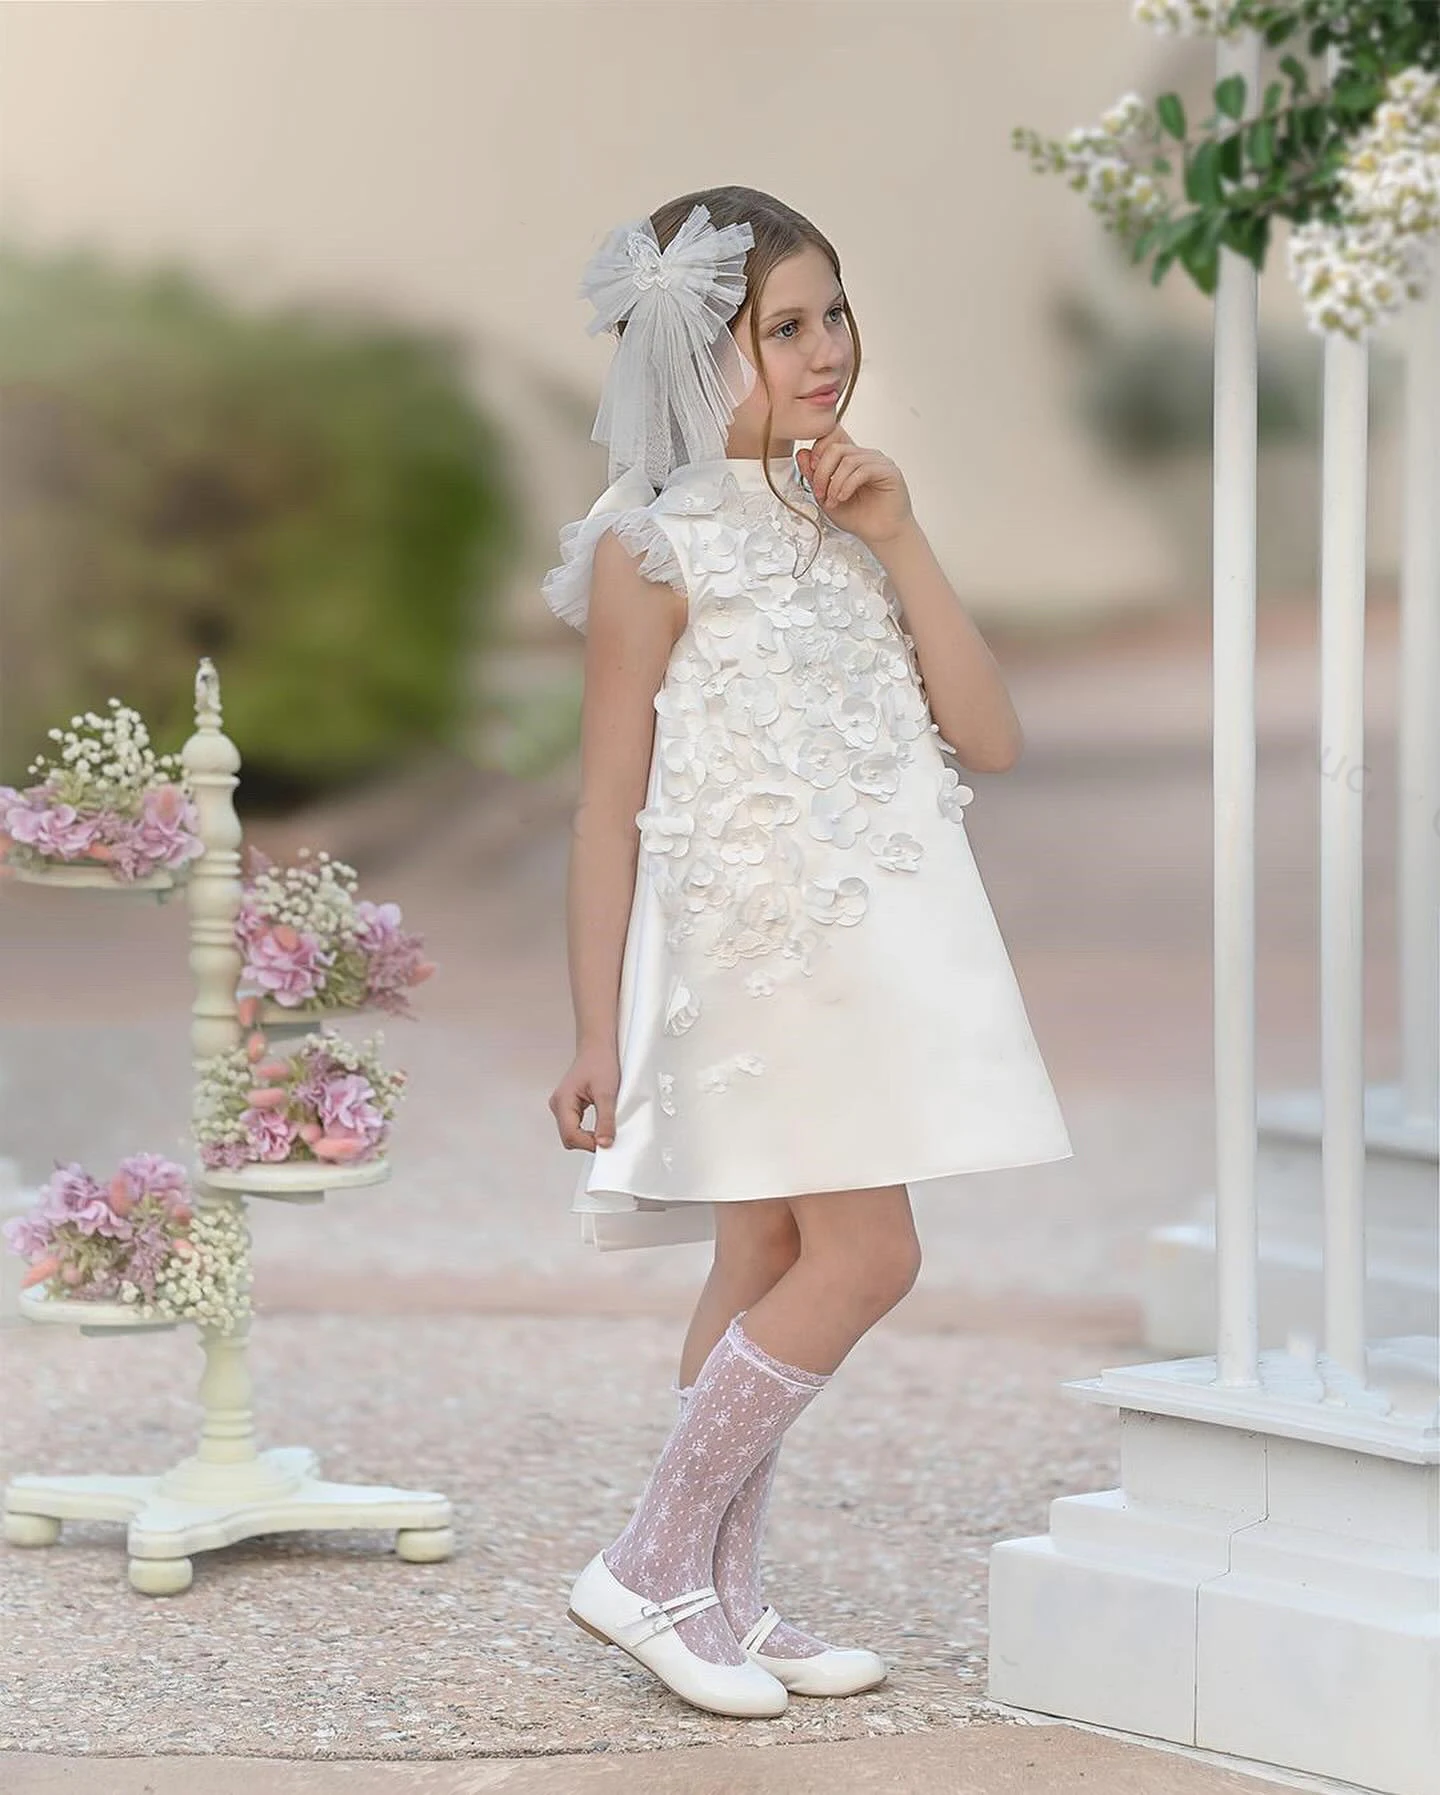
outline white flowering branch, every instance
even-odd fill
[[[1152,282],[1157,284],[1177,259],[1203,293],[1214,293],[1222,245],[1263,267],[1274,218],[1290,220],[1289,266],[1312,330],[1360,339],[1425,292],[1440,248],[1440,33],[1435,30],[1434,0],[1133,0],[1133,18],[1162,32],[1230,37],[1254,29],[1273,47],[1307,26],[1309,54],[1337,51],[1341,68],[1333,83],[1312,92],[1309,69],[1292,53],[1279,61],[1288,82],[1271,82],[1257,111],[1248,118],[1246,82],[1235,74],[1214,86],[1215,112],[1190,136],[1181,97],[1163,93],[1152,105],[1132,91],[1102,115],[1099,127],[1079,127],[1059,142],[1018,127],[1011,138],[1038,172],[1061,172],[1140,262],[1153,253]],[[1164,184],[1177,170],[1162,148],[1166,136],[1179,148],[1182,190],[1193,209],[1181,212]]]

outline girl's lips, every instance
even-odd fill
[[[819,404],[833,404],[838,395],[838,387],[833,387],[822,391],[802,396],[809,402]]]

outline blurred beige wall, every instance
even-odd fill
[[[1134,87],[1149,95],[1171,84],[1203,99],[1212,46],[1164,39],[1131,23],[1126,0],[204,0],[8,1],[0,11],[0,224],[26,241],[101,243],[128,260],[178,254],[247,295],[360,297],[474,336],[477,383],[505,415],[536,508],[535,562],[516,593],[520,621],[543,634],[551,623],[534,589],[561,522],[584,511],[603,481],[603,452],[586,441],[608,353],[575,292],[580,267],[607,228],[689,188],[734,180],[773,191],[812,217],[838,247],[866,356],[846,427],[896,458],[949,574],[978,617],[1081,618],[1205,592],[1209,559],[1165,521],[1148,486],[1107,466],[1073,414],[1074,356],[1046,315],[1060,284],[1073,283],[1143,325],[1170,316],[1208,340],[1211,307],[1175,272],[1154,292],[1141,271],[1121,269],[1098,220],[1058,176],[1038,177],[1008,140],[1017,122],[1059,137]],[[589,407],[580,426],[534,406],[534,373],[577,383]],[[1277,245],[1265,313],[1304,335]],[[1381,465],[1381,531],[1395,510]],[[1371,548],[1393,560],[1393,529]]]

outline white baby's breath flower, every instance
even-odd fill
[[[1343,216],[1337,224],[1314,221],[1295,227],[1288,245],[1289,268],[1304,303],[1309,328],[1318,333],[1339,332],[1359,341],[1401,310],[1406,301],[1424,298],[1440,246],[1440,74],[1411,67],[1387,81],[1385,98],[1347,156],[1338,181]]]
[[[1149,25],[1163,34],[1188,36],[1229,34],[1233,9],[1232,0],[1135,0],[1132,11],[1132,20],[1137,23]]]

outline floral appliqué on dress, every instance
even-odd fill
[[[714,499],[702,492],[661,493],[652,512],[682,516],[691,574],[689,622],[672,653],[664,686],[655,696],[658,794],[637,816],[642,862],[660,897],[672,951],[695,936],[722,967],[743,967],[743,989],[755,998],[772,995],[784,979],[810,972],[827,930],[859,926],[867,913],[873,879],[921,872],[924,845],[911,834],[887,827],[885,809],[926,730],[936,734],[942,755],[955,754],[931,719],[913,647],[883,565],[863,543],[819,518],[823,539],[766,491],[746,491],[726,472]],[[765,1069],[756,1054],[738,1054],[700,1071],[700,1091],[723,1092],[738,1074],[756,1076]],[[667,1006],[665,1033],[682,1034],[699,1020],[700,1003],[681,977],[674,980]],[[935,798],[941,814],[958,823],[973,792],[948,764],[941,769]],[[661,1072],[659,1098],[664,1114],[675,1114],[674,1077]],[[808,492],[802,482],[790,490],[804,508]]]

